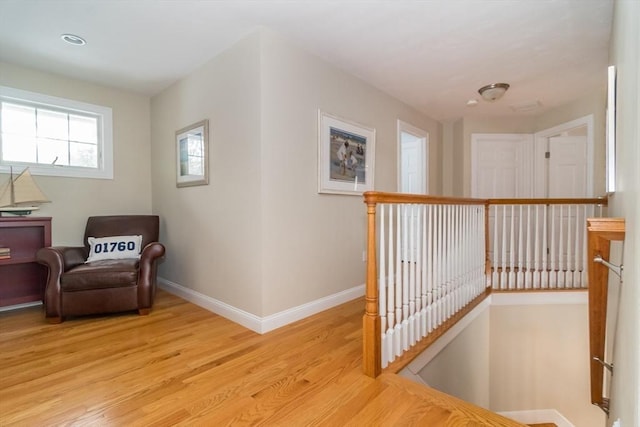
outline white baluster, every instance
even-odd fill
[[[564,228],[564,212],[563,205],[559,205],[559,234],[558,241],[559,245],[558,250],[558,261],[557,284],[558,288],[565,288],[565,274],[566,269],[565,262],[564,246],[565,240],[564,236],[565,232]]]
[[[551,215],[551,235],[550,258],[549,285],[550,288],[557,288],[557,272],[556,265],[557,267],[556,240],[556,216],[555,212],[556,208],[556,205],[550,205]]]
[[[389,232],[388,246],[389,268],[387,276],[387,309],[389,321],[389,327],[392,333],[396,321],[394,309],[395,309],[395,303],[394,299],[395,293],[395,288],[394,249],[394,235],[393,205],[389,205],[389,221],[388,234]]]
[[[502,271],[500,271],[500,289],[508,289],[507,276],[507,205],[502,205],[502,237],[501,241],[502,249],[500,258],[502,262]]]
[[[532,272],[533,264],[532,255],[531,251],[533,244],[531,237],[531,231],[532,227],[531,214],[532,206],[528,204],[526,208],[527,212],[527,216],[526,243],[526,262],[525,285],[526,289],[532,289]]]
[[[404,351],[408,350],[409,346],[408,334],[409,330],[408,322],[409,312],[409,232],[408,205],[403,204],[403,215],[402,219],[403,225],[402,229],[403,231],[403,245],[402,249],[403,255],[402,274],[403,278],[402,287],[402,347]]]
[[[396,246],[395,250],[396,256],[396,277],[395,296],[394,300],[395,304],[395,312],[396,320],[394,340],[394,351],[397,356],[402,355],[402,288],[403,284],[402,277],[402,216],[401,205],[398,203],[396,213],[397,213],[396,226]]]
[[[519,205],[519,210],[518,233],[518,250],[517,257],[518,261],[516,277],[516,288],[521,290],[524,286],[524,276],[523,272],[524,268],[523,255],[524,257],[523,234],[523,205]]]
[[[569,288],[573,288],[573,269],[574,265],[573,248],[573,241],[572,232],[574,228],[572,221],[571,210],[572,212],[571,205],[567,205],[567,234],[566,253],[567,251],[565,274],[565,287]]]
[[[493,210],[493,242],[491,242],[492,247],[491,256],[492,254],[491,264],[491,268],[492,272],[491,277],[491,284],[494,289],[500,289],[500,277],[498,274],[498,267],[500,264],[500,243],[498,240],[498,229],[499,225],[498,210],[498,205],[494,205],[489,208]]]
[[[515,225],[515,206],[511,204],[510,232],[509,247],[510,255],[509,260],[508,289],[515,289],[515,281],[516,277],[515,272]]]
[[[535,230],[534,234],[535,238],[534,253],[534,258],[533,287],[538,289],[541,285],[541,278],[540,274],[541,264],[541,259],[542,257],[540,244],[541,238],[541,234],[539,205],[535,205]]]
[[[428,286],[427,256],[428,258],[427,250],[428,248],[427,231],[428,224],[427,211],[428,206],[422,206],[422,243],[421,276],[421,308],[420,337],[426,336],[428,330],[427,323]]]
[[[576,211],[575,228],[575,233],[573,255],[573,288],[582,288],[582,283],[580,279],[580,270],[583,270],[580,266],[580,231],[583,229],[579,226],[585,223],[585,221],[581,221],[580,214],[580,205],[575,206]]]
[[[414,221],[415,217],[414,205],[407,205],[407,212],[409,240],[409,249],[405,263],[408,263],[409,276],[407,302],[407,317],[408,339],[406,344],[407,348],[415,344],[414,338],[413,337],[415,332],[413,323],[415,311],[415,243],[416,245]]]
[[[545,289],[549,287],[549,257],[550,251],[548,239],[548,225],[549,215],[547,205],[543,205],[543,230],[542,237],[543,241],[542,248],[542,255],[541,284],[541,288]]]
[[[434,263],[435,257],[435,239],[434,224],[435,220],[434,213],[434,206],[430,204],[428,207],[428,237],[427,241],[429,250],[427,261],[427,308],[427,331],[430,332],[433,330],[432,313],[432,308],[434,299],[433,295],[435,276],[435,267]]]
[[[378,295],[379,310],[381,321],[381,331],[384,337],[387,327],[386,304],[386,289],[385,282],[386,278],[385,275],[386,271],[385,240],[385,205],[380,203],[379,222],[379,234],[380,236],[379,253],[378,257],[379,261]]]

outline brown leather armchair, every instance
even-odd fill
[[[136,310],[142,315],[149,314],[155,298],[157,262],[165,254],[165,247],[158,242],[159,228],[159,217],[148,215],[127,215],[123,216],[97,216],[88,218],[84,236],[84,247],[50,247],[40,249],[37,253],[38,262],[48,267],[48,276],[44,296],[45,318],[51,323],[61,323],[65,316],[73,316]],[[108,259],[86,262],[90,252],[89,237],[129,236],[127,235],[142,235],[141,253],[139,258],[115,259]]]

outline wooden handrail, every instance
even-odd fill
[[[624,240],[625,234],[625,223],[623,218],[588,218],[587,222],[588,238],[588,257],[589,263],[588,268],[589,280],[589,327],[590,357],[591,403],[600,407],[607,413],[609,412],[609,400],[603,396],[604,372],[604,367],[606,329],[609,268],[593,259],[599,256],[608,262],[610,251],[610,242]]]
[[[497,205],[549,205],[572,204],[587,204],[608,206],[608,197],[584,198],[492,198],[488,199],[476,198],[464,198],[411,194],[370,191],[364,193],[365,203],[406,203],[429,204],[474,204]]]
[[[375,204],[380,203],[431,204],[485,204],[488,199],[462,198],[423,195],[402,193],[392,193],[384,192],[370,191],[364,193],[365,203],[369,204],[371,203]]]
[[[506,199],[487,199],[488,205],[550,205],[573,204],[598,205],[608,206],[608,197],[600,197],[598,198],[545,198],[523,199],[514,199],[510,198]]]

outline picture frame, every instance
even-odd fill
[[[205,185],[209,184],[209,162],[208,157],[209,147],[209,125],[208,120],[203,120],[176,131],[176,187],[183,187]]]
[[[319,109],[318,114],[318,193],[353,195],[361,195],[366,191],[374,190],[375,162],[375,129],[329,114]]]

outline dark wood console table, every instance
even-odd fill
[[[47,269],[36,262],[36,251],[43,247],[51,246],[51,217],[0,217],[0,247],[10,248],[10,259],[0,259],[0,307],[14,305],[42,300],[47,276]]]

